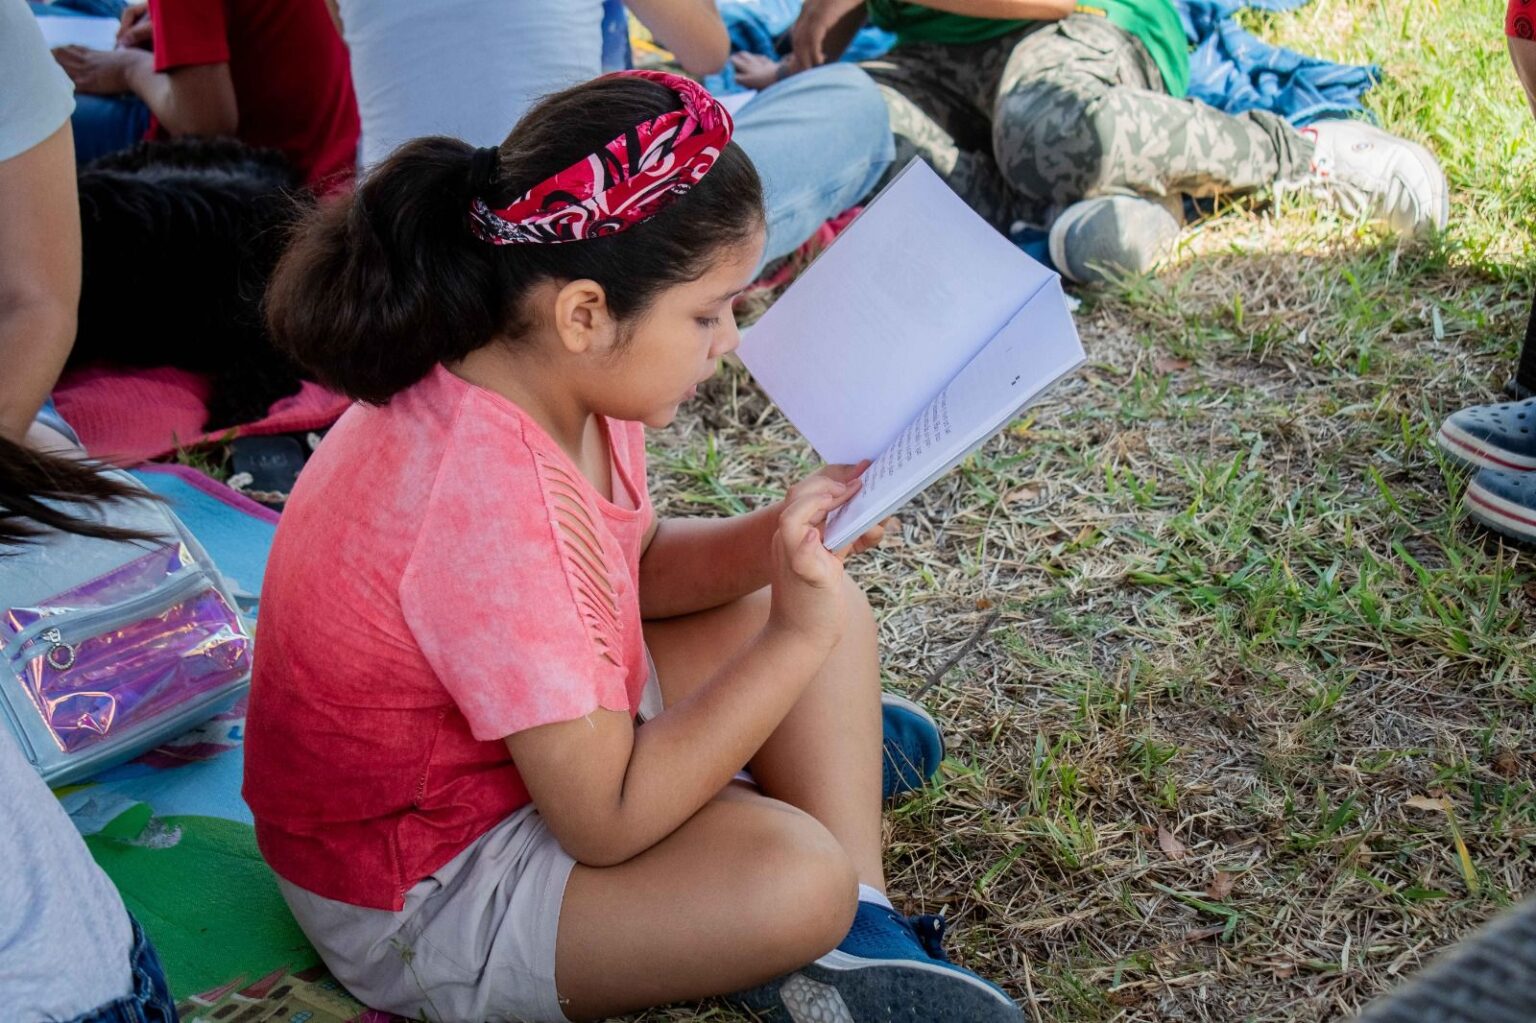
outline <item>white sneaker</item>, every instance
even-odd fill
[[[1422,146],[1358,120],[1321,120],[1299,130],[1316,144],[1307,189],[1352,216],[1385,223],[1395,233],[1411,236],[1446,227],[1449,218],[1448,183],[1436,159]]]

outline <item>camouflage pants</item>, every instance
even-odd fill
[[[1305,173],[1313,145],[1279,116],[1257,110],[1233,117],[1200,102],[1168,96],[1159,70],[1139,40],[1100,15],[1076,14],[985,43],[963,46],[932,43],[907,44],[864,66],[885,94],[897,145],[896,171],[913,155],[923,155],[958,193],[1000,229],[1019,219],[1042,224],[1053,210],[1080,199],[1105,194],[1213,196],[1249,192]]]

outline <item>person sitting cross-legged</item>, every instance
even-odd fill
[[[1258,109],[1234,116],[1185,97],[1190,59],[1183,28],[1170,0],[964,0],[808,0],[794,31],[795,66],[812,66],[835,57],[865,19],[897,33],[898,44],[886,57],[863,64],[884,92],[899,150],[896,167],[911,153],[924,156],[969,203],[1003,231],[1015,220],[1050,224],[1050,252],[1059,270],[1076,281],[1098,280],[1107,272],[1143,272],[1168,253],[1183,228],[1183,197],[1233,196],[1269,188],[1304,188],[1362,218],[1376,220],[1405,235],[1443,226],[1448,218],[1448,191],[1439,163],[1423,147],[1356,120],[1322,120],[1299,130],[1278,115]]]

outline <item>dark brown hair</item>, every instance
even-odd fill
[[[425,376],[436,364],[461,358],[500,336],[517,339],[531,326],[523,302],[530,288],[542,281],[593,280],[604,289],[610,310],[622,322],[635,318],[667,287],[694,280],[706,273],[720,249],[746,240],[764,221],[761,183],[748,157],[732,142],[693,190],[649,220],[617,234],[566,243],[494,246],[476,238],[468,228],[468,203],[477,194],[495,208],[600,148],[635,125],[681,107],[677,94],[659,83],[632,77],[604,77],[547,97],[527,113],[499,148],[499,166],[490,182],[476,181],[476,150],[460,140],[436,137],[407,142],[364,178],[354,194],[323,205],[297,230],[267,292],[267,312],[273,339],[324,384],[353,398],[380,404]]]
[[[37,451],[0,436],[0,556],[5,550],[40,538],[51,530],[117,541],[154,539],[147,534],[112,526],[98,516],[85,514],[102,505],[128,500],[160,500],[156,495],[100,474],[97,464]]]

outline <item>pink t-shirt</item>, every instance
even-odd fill
[[[356,405],[344,415],[305,468],[279,525],[263,587],[248,724],[244,791],[264,858],[286,880],[328,898],[381,909],[399,909],[405,892],[530,798],[501,739],[526,728],[583,717],[599,707],[635,714],[649,673],[637,598],[639,561],[652,513],[646,489],[643,429],[638,423],[603,421],[613,459],[614,501],[603,498],[537,423],[511,402],[438,369],[382,407]]]

